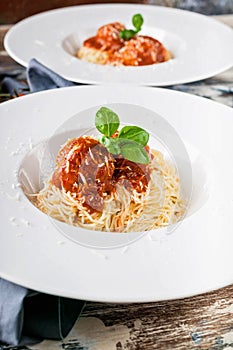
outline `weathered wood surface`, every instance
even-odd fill
[[[129,304],[123,305],[96,303],[87,303],[82,315],[69,335],[62,343],[47,341],[31,348],[35,350],[57,350],[62,347],[68,350],[148,350],[156,349],[161,350],[186,350],[191,349],[220,350],[233,348],[233,286],[231,286],[217,291],[186,299],[163,302],[140,304]]]
[[[233,348],[233,285],[219,290],[186,299],[163,302],[135,304],[109,304],[88,302],[81,316],[68,336],[63,342],[47,341],[29,347],[34,350],[58,350],[62,349],[71,350],[151,350],[155,349],[164,350],[229,350]],[[198,82],[170,87],[175,90],[185,91],[197,95],[206,97],[232,107],[233,103],[233,68],[212,78]],[[25,69],[8,57],[4,51],[0,49],[0,80],[6,74],[14,76],[21,81],[25,81]],[[233,26],[233,15],[231,16],[220,16],[219,19]],[[23,347],[5,347],[9,350],[27,349]]]
[[[9,0],[7,1],[0,1],[0,23],[4,24],[11,23],[16,23],[24,18],[40,12],[62,7],[69,6],[98,3],[100,2],[105,3],[112,3],[116,2],[127,3],[142,3],[161,6],[173,7],[197,12],[208,15],[223,14],[233,13],[233,0],[51,0],[49,1],[45,0],[35,1],[25,0],[21,1],[15,0]]]

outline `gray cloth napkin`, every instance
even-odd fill
[[[31,59],[28,66],[26,70],[26,74],[27,82],[22,82],[18,81],[10,76],[6,75],[3,79],[1,83],[1,91],[9,94],[13,97],[16,97],[27,94],[31,92],[37,92],[45,90],[58,88],[63,87],[67,87],[74,86],[80,84],[65,79],[47,67],[45,66],[35,59]]]
[[[37,292],[0,278],[0,341],[2,344],[15,345],[24,345],[37,343],[45,339],[61,340],[69,333],[85,305],[85,301],[76,300]]]
[[[27,71],[27,78],[29,87],[31,91],[36,92],[44,90],[57,88],[62,87],[66,87],[73,86],[77,85],[77,84],[71,81],[65,79],[50,69],[45,66],[35,59],[31,59],[28,66]]]
[[[0,278],[0,344],[17,345],[24,345],[41,342],[44,339],[62,339],[69,333],[85,305],[84,301],[55,296],[42,293],[28,289]],[[30,61],[26,72],[29,88],[25,85],[18,82],[10,77],[6,77],[2,82],[2,90],[9,93],[13,97],[30,92],[34,92],[62,87],[67,87],[77,85],[63,78],[34,59]]]

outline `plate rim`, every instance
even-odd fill
[[[39,19],[45,16],[52,16],[60,13],[62,14],[68,13],[73,10],[80,11],[88,9],[115,8],[151,9],[153,11],[160,11],[162,12],[183,14],[192,17],[196,19],[200,18],[216,26],[232,33],[233,35],[233,29],[225,23],[219,21],[214,17],[209,16],[199,13],[183,9],[155,5],[123,3],[100,3],[98,4],[85,4],[69,6],[45,11],[35,14],[21,20],[12,26],[6,34],[4,38],[4,47],[8,54],[18,63],[27,68],[29,64],[30,59],[27,60],[19,56],[14,50],[9,42],[16,31],[23,26],[26,25],[35,19]],[[155,86],[159,87],[182,84],[194,82],[209,78],[221,73],[229,69],[233,66],[233,60],[229,60],[228,62],[221,66],[220,65],[210,72],[195,73],[193,77],[188,73],[189,77],[166,79],[166,81],[154,82],[152,81],[146,82],[134,81],[128,83],[130,84],[140,86]],[[92,78],[73,76],[74,73],[64,72],[58,68],[57,73],[67,80],[70,80],[76,83],[85,84],[107,84],[112,85],[111,82],[102,80],[98,78]],[[40,62],[53,70],[54,69],[53,64],[39,59]],[[135,67],[143,70],[149,66]],[[118,81],[113,84],[121,84],[125,82]],[[85,66],[89,62],[84,62],[83,70]]]
[[[88,90],[92,89],[94,90],[105,87],[85,86],[80,86],[76,87],[64,88],[59,89],[55,89],[48,91],[44,91],[30,95],[25,96],[14,100],[5,102],[0,105],[0,110],[5,108],[10,104],[26,103],[27,100],[31,99],[37,99],[37,96],[43,96],[43,94],[49,95],[50,94],[62,94],[62,90],[68,92],[67,88],[68,89],[84,89]],[[159,299],[154,299],[149,295],[147,299],[145,296],[131,299],[120,300],[115,297],[115,299],[109,299],[105,297],[101,298],[99,296],[96,300],[94,297],[88,300],[94,301],[113,302],[119,303],[136,302],[154,302],[163,300],[182,299],[187,297],[191,297],[198,294],[197,293],[190,295],[185,294],[178,297],[174,297]],[[204,101],[208,104],[213,104],[221,106],[221,108],[225,109],[230,112],[231,108],[214,101],[210,101],[209,99],[193,95],[178,91],[169,90],[161,88],[139,87],[134,87],[139,90],[144,89],[152,91],[153,90],[159,91],[166,95],[167,94],[183,96],[186,96],[192,100],[198,101]],[[48,290],[48,288],[42,289],[37,288],[35,289],[40,290],[43,292],[48,292],[53,294],[67,296],[67,292],[64,294],[52,289]],[[16,278],[12,278],[6,274],[0,272],[0,276],[18,284],[23,284]],[[230,283],[225,284],[227,285],[217,285],[213,290],[212,286],[209,290],[205,290],[204,293],[228,286]],[[24,282],[24,285],[30,288],[35,288],[35,285],[30,283]],[[77,294],[76,296],[71,293],[68,296],[73,298],[77,298]],[[86,300],[85,295],[79,298],[85,300]],[[204,292],[200,291],[199,294]]]

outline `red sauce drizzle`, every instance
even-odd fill
[[[109,194],[115,191],[116,185],[120,184],[130,191],[134,189],[139,193],[146,191],[150,177],[148,165],[138,164],[125,159],[121,156],[113,157],[104,146],[94,139],[90,137],[80,137],[68,141],[60,150],[56,159],[56,168],[52,178],[52,183],[57,187],[71,193],[86,206],[89,212],[102,212],[104,205],[104,197]]]
[[[124,40],[120,38],[120,34],[119,36],[120,31],[125,29],[124,25],[118,22],[116,22],[103,26],[98,29],[96,36],[94,36],[84,41],[84,46],[96,49],[103,51],[113,52],[120,49],[124,44]]]
[[[108,59],[109,63],[116,64],[120,64],[128,66],[137,66],[150,65],[156,63],[160,63],[165,61],[169,58],[167,51],[161,42],[149,36],[145,36],[137,35],[128,40],[124,40],[120,38],[120,31],[126,28],[120,23],[114,22],[103,26],[99,28],[96,35],[84,41],[84,46],[106,52],[108,55]]]

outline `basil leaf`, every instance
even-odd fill
[[[116,132],[120,124],[120,121],[118,115],[107,107],[102,107],[97,111],[95,119],[95,125],[98,130],[103,134],[106,136],[110,137],[112,135]]]
[[[105,136],[99,138],[99,140],[107,149],[110,153],[118,155],[121,151],[120,150],[119,140],[116,138],[109,138]]]
[[[135,14],[132,19],[132,22],[136,30],[128,29],[122,30],[120,33],[120,38],[127,40],[131,39],[134,36],[140,31],[144,21],[142,15],[140,14]]]
[[[142,15],[140,14],[135,14],[132,19],[132,22],[134,26],[135,27],[137,32],[139,32],[140,31],[144,21]]]
[[[142,145],[142,146],[146,146],[149,139],[149,133],[143,129],[139,127],[135,126],[126,126],[121,129],[119,134],[118,137],[130,140],[132,140]]]
[[[128,40],[132,38],[136,33],[137,32],[133,30],[129,30],[125,29],[126,30],[122,30],[120,33],[120,38],[125,39],[123,40]]]
[[[121,142],[120,147],[121,153],[123,157],[127,159],[136,163],[147,164],[150,162],[149,156],[144,147],[136,142],[129,140],[128,140],[124,142]]]

